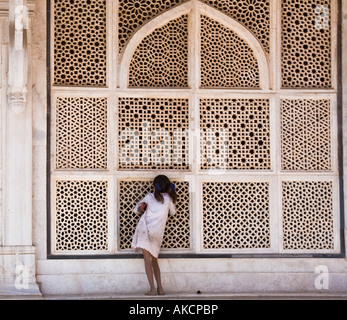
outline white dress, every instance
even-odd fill
[[[135,214],[139,214],[139,205],[144,202],[147,203],[147,208],[145,212],[141,217],[139,221],[133,237],[132,246],[133,249],[144,249],[151,253],[156,258],[158,258],[164,235],[167,219],[169,214],[172,216],[176,214],[176,210],[171,198],[168,194],[164,193],[162,194],[164,198],[164,203],[161,203],[156,200],[153,193],[149,194],[136,205],[134,209]]]

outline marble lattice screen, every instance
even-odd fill
[[[176,184],[178,193],[177,216],[168,219],[162,250],[165,254],[331,254],[340,253],[336,89],[336,45],[337,9],[336,0],[278,0],[239,1],[231,0],[203,1],[161,0],[146,1],[130,0],[51,0],[51,177],[51,254],[56,255],[131,255],[130,244],[138,218],[131,210],[139,200],[152,190],[151,180],[159,173],[168,175]]]

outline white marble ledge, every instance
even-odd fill
[[[321,293],[305,293],[301,292],[293,293],[283,293],[279,292],[267,293],[226,293],[220,292],[222,293],[208,293],[196,294],[190,293],[168,294],[164,296],[155,296],[151,297],[140,294],[110,294],[88,295],[80,294],[82,295],[43,295],[43,300],[143,300],[147,301],[160,300],[295,300],[299,299],[310,300],[347,300],[347,292]]]
[[[1,285],[0,283],[0,300],[42,300],[42,295],[37,284],[29,284],[28,288],[24,290],[25,289],[16,289],[12,284],[10,285]]]
[[[314,273],[317,266],[322,265],[326,266],[330,272],[334,273],[347,274],[347,259],[249,259],[160,259],[159,264],[163,273],[172,273],[179,274],[183,273],[190,274],[202,273],[206,274],[221,273],[302,273]],[[144,264],[142,259],[126,260],[118,259],[112,260],[39,260],[37,262],[38,275],[75,275],[86,274],[93,275],[108,274],[112,275],[141,274],[144,272]]]

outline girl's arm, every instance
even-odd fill
[[[140,215],[140,213],[139,209],[140,205],[142,202],[143,201],[140,202],[135,206],[133,210],[135,214]]]
[[[176,213],[176,209],[175,204],[171,201],[170,200],[169,209],[169,214],[170,216],[174,216]]]
[[[143,202],[144,203],[148,204],[148,195],[142,199],[134,208],[133,211],[136,213],[134,214],[142,215],[144,212],[141,211],[140,206]]]

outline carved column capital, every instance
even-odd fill
[[[8,99],[9,105],[11,109],[15,114],[19,114],[23,112],[25,109],[26,104],[27,100],[26,98],[27,96],[27,91],[26,87],[20,88],[10,88],[9,86],[8,91]]]

